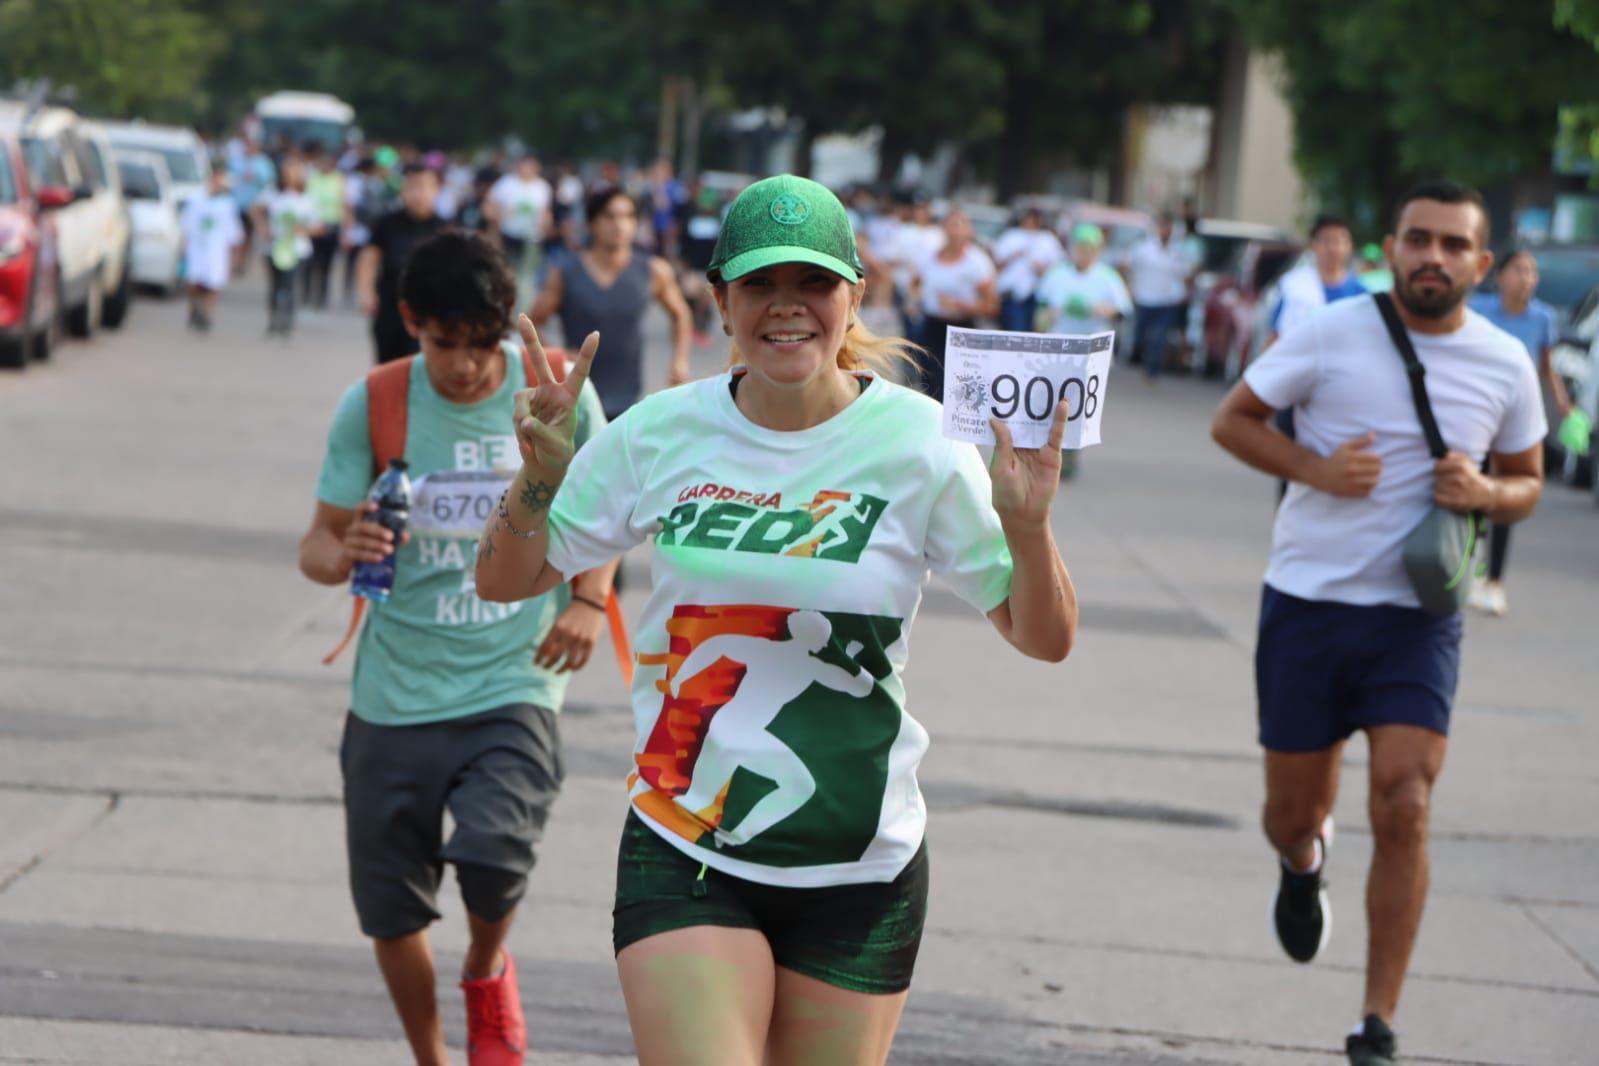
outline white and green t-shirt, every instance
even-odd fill
[[[522,463],[513,430],[513,396],[528,385],[519,351],[507,345],[505,381],[491,397],[469,405],[447,401],[433,389],[420,355],[411,367],[405,455],[414,489],[409,542],[398,549],[394,590],[388,604],[371,604],[358,647],[353,680],[352,709],[359,718],[381,725],[419,724],[460,717],[519,701],[559,710],[570,677],[534,665],[533,655],[556,617],[570,602],[570,590],[564,585],[535,600],[508,604],[481,601],[474,592],[475,552],[485,522]],[[316,498],[337,507],[353,509],[365,498],[375,475],[368,425],[366,380],[347,389],[334,415]],[[582,445],[606,423],[596,392],[585,382],[579,408],[577,442]]]
[[[1013,565],[991,502],[990,480],[975,447],[942,438],[939,405],[917,393],[865,374],[862,395],[829,421],[805,431],[777,432],[754,425],[736,408],[727,374],[652,395],[600,433],[575,459],[551,509],[549,562],[566,576],[593,568],[654,535],[653,588],[635,636],[638,664],[632,694],[637,734],[630,793],[636,812],[670,844],[720,871],[762,883],[802,887],[893,880],[923,840],[925,810],[915,775],[928,735],[906,712],[902,674],[909,655],[908,637],[929,568],[985,614],[1008,599]]]

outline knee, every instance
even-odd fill
[[[1422,779],[1409,779],[1381,787],[1373,787],[1370,808],[1373,837],[1377,847],[1407,849],[1420,847],[1426,841],[1430,801],[1430,784]]]
[[[1280,850],[1307,842],[1318,834],[1329,811],[1314,803],[1296,799],[1268,800],[1263,809],[1262,823],[1265,834],[1269,841]]]
[[[496,922],[505,918],[517,905],[525,893],[527,885],[527,873],[473,863],[457,863],[456,873],[465,907],[471,915],[488,922]]]

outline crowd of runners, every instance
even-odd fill
[[[667,164],[629,175],[610,164],[588,176],[526,156],[480,163],[382,150],[368,156],[236,143],[212,196],[232,196],[242,224],[225,232],[238,276],[266,258],[270,331],[288,336],[297,306],[353,303],[370,319],[375,369],[338,399],[299,564],[309,579],[341,585],[357,563],[397,558],[395,588],[362,629],[341,755],[353,902],[418,1064],[448,1062],[428,938],[445,865],[454,866],[471,928],[462,975],[472,1066],[523,1062],[527,1040],[514,962],[504,945],[562,778],[559,714],[566,685],[602,639],[620,557],[652,540],[652,588],[632,623],[633,768],[612,831],[620,838],[612,940],[638,1057],[643,1064],[884,1063],[907,998],[925,919],[930,869],[916,768],[929,742],[903,683],[908,630],[930,572],[949,584],[1021,655],[1057,663],[1071,652],[1079,620],[1072,581],[1049,519],[1061,482],[1064,405],[1043,449],[1016,448],[1000,421],[991,459],[941,434],[944,328],[992,321],[1006,329],[1090,333],[1133,319],[1131,353],[1153,377],[1196,265],[1171,217],[1116,270],[1100,260],[1105,234],[1085,223],[1061,238],[1028,211],[985,252],[962,211],[835,193],[802,177],[772,176],[736,193],[678,181]],[[1345,1048],[1355,1066],[1398,1062],[1393,1026],[1427,891],[1428,804],[1444,759],[1463,636],[1458,610],[1435,611],[1405,564],[1416,531],[1439,515],[1477,514],[1494,527],[1495,559],[1540,497],[1547,337],[1536,328],[1536,263],[1510,255],[1494,306],[1466,301],[1494,264],[1483,200],[1465,186],[1436,181],[1404,197],[1383,250],[1393,294],[1375,297],[1350,271],[1350,227],[1331,216],[1315,222],[1310,259],[1286,281],[1274,342],[1221,403],[1212,435],[1240,460],[1285,483],[1263,589],[1256,674],[1274,934],[1292,959],[1311,962],[1333,930],[1325,886],[1343,744],[1360,731],[1371,746],[1367,988]],[[419,503],[403,536],[370,521],[369,484],[392,458],[407,461]],[[668,377],[646,380],[642,320],[653,304],[670,319]],[[715,329],[731,341],[731,367],[692,381],[689,354]],[[558,322],[563,350],[540,340]]]

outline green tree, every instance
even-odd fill
[[[1587,42],[1552,24],[1547,7],[1491,0],[1228,0],[1254,44],[1283,58],[1286,94],[1295,119],[1295,149],[1300,168],[1324,205],[1350,213],[1362,226],[1379,226],[1406,185],[1423,176],[1442,175],[1481,185],[1548,168],[1561,103],[1599,98],[1599,67]]]
[[[81,108],[111,115],[184,116],[223,40],[193,5],[182,0],[0,0],[0,84],[8,85],[20,79],[48,78],[57,89],[74,88]]]

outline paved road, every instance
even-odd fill
[[[400,1063],[406,1055],[346,898],[335,758],[348,669],[318,665],[344,624],[345,595],[301,580],[293,564],[334,399],[369,359],[359,321],[341,312],[306,321],[291,344],[265,341],[258,276],[229,295],[215,335],[187,336],[179,304],[141,301],[125,331],[62,349],[53,363],[1,378],[0,610],[0,1063]],[[1020,660],[947,591],[934,590],[917,625],[908,691],[935,740],[924,769],[935,871],[930,931],[894,1062],[1044,1064],[1331,1063],[1360,1005],[1364,753],[1352,744],[1330,876],[1338,929],[1323,961],[1301,968],[1281,957],[1265,922],[1274,864],[1254,828],[1261,787],[1252,729],[1249,649],[1272,502],[1269,485],[1223,458],[1204,434],[1216,387],[1169,380],[1153,391],[1120,376],[1109,389],[1105,445],[1090,452],[1054,518],[1084,603],[1080,646],[1060,668]],[[1592,1063],[1599,1040],[1599,653],[1599,513],[1586,496],[1556,490],[1513,546],[1510,617],[1471,620],[1455,739],[1435,809],[1434,891],[1399,1026],[1410,1062],[1515,1064]],[[512,945],[521,963],[537,1064],[628,1062],[630,1045],[609,954],[609,899],[631,725],[615,672],[600,658],[576,683],[564,719],[571,775]],[[448,973],[464,942],[454,901],[437,933]],[[628,560],[635,591],[645,578],[643,555]],[[458,992],[447,1008],[458,1041]]]

